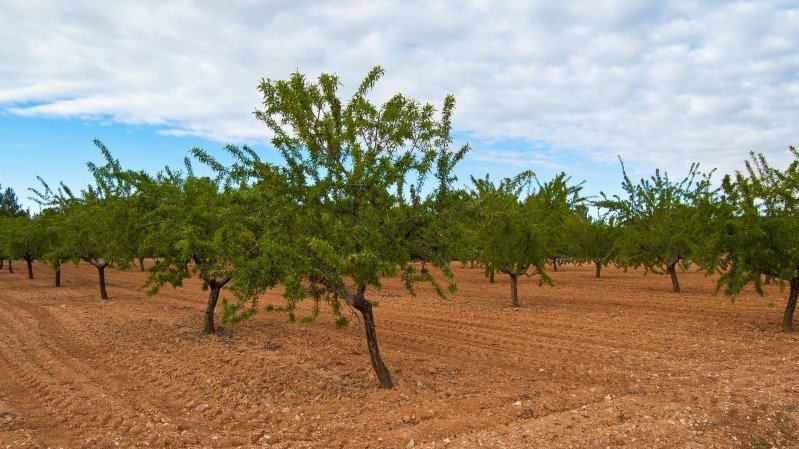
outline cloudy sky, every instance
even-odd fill
[[[177,163],[193,145],[214,149],[227,142],[252,144],[269,158],[268,135],[251,113],[261,104],[256,87],[261,78],[283,79],[296,69],[311,76],[333,71],[341,76],[343,93],[350,92],[372,65],[382,65],[387,72],[373,95],[379,99],[396,92],[439,105],[448,92],[458,100],[454,120],[457,140],[470,142],[474,150],[459,170],[461,174],[507,176],[528,168],[545,175],[564,170],[587,182],[589,191],[613,191],[619,183],[618,154],[642,177],[659,167],[682,176],[693,160],[725,172],[739,168],[750,150],[763,151],[776,161],[787,162],[787,147],[799,141],[799,1],[654,1],[598,0],[582,2],[416,1],[78,1],[0,0],[0,183],[20,191],[36,184],[35,175],[79,185],[88,179],[83,163],[98,158],[90,139],[101,138],[130,168],[153,168]]]

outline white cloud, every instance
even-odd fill
[[[530,149],[504,156],[496,149],[480,151],[480,140],[529,140],[533,149],[543,142],[557,152],[610,164],[618,153],[631,162],[679,169],[694,160],[725,170],[737,168],[752,148],[785,158],[785,146],[796,142],[799,119],[799,8],[794,1],[711,2],[607,0],[588,2],[508,2],[340,1],[133,2],[12,0],[3,2],[0,26],[0,107],[14,114],[55,117],[100,117],[130,124],[165,125],[167,134],[201,136],[221,141],[265,140],[265,129],[251,115],[260,102],[256,88],[261,77],[284,78],[297,69],[312,76],[322,71],[337,72],[348,92],[373,65],[380,64],[388,70],[375,95],[384,96],[397,91],[438,104],[447,92],[457,97],[456,128],[477,138],[475,159],[517,165],[519,160],[551,161],[551,155],[530,159]]]

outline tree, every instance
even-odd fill
[[[799,295],[799,151],[794,147],[789,147],[793,160],[785,170],[780,170],[770,165],[764,155],[752,153],[744,172],[737,172],[732,176],[726,176],[723,181],[724,196],[717,204],[717,232],[710,244],[714,247],[707,254],[723,254],[728,266],[728,270],[722,270],[718,283],[719,290],[723,287],[728,295],[736,295],[747,285],[752,284],[758,294],[763,295],[763,283],[775,282],[789,285],[788,301],[783,316],[782,328],[786,333],[793,330],[793,317]],[[705,258],[704,266],[708,272],[719,271],[718,257]]]
[[[446,239],[446,235],[436,236],[428,215],[418,213],[426,202],[420,196],[425,180],[443,156],[452,161],[450,130],[454,99],[449,96],[445,99],[440,119],[436,119],[434,106],[420,104],[398,93],[379,107],[366,98],[384,71],[376,66],[365,78],[352,97],[345,103],[338,96],[339,79],[335,75],[321,74],[316,82],[309,82],[301,73],[295,73],[287,80],[263,80],[259,88],[264,98],[263,109],[256,111],[256,117],[263,121],[273,134],[272,143],[286,163],[280,169],[285,200],[289,213],[259,208],[260,216],[278,216],[283,239],[270,239],[283,248],[281,283],[284,287],[285,309],[293,320],[297,303],[308,297],[314,301],[314,312],[303,320],[314,320],[322,302],[329,304],[340,326],[348,322],[341,309],[344,304],[358,311],[363,320],[371,362],[381,387],[390,389],[394,383],[379,351],[372,301],[368,297],[369,288],[381,288],[383,278],[400,276],[410,292],[415,282],[429,282],[442,297],[445,291],[430,273],[430,268],[436,267],[452,280],[448,262],[430,253],[423,258],[433,261],[414,262],[418,254],[420,237]],[[436,173],[441,183],[449,185],[451,165],[441,162],[442,171]],[[264,283],[256,277],[241,282],[247,292],[261,287]],[[275,259],[265,244],[258,252],[267,265]],[[269,183],[258,174],[254,188],[256,192]]]
[[[65,222],[66,216],[64,207],[68,202],[65,198],[64,187],[59,191],[64,204],[59,204],[56,194],[42,178],[37,176],[42,186],[40,190],[29,188],[33,196],[28,198],[43,207],[41,211],[36,217],[39,222],[39,231],[42,235],[43,249],[40,259],[49,265],[54,270],[54,287],[61,287],[61,264],[71,259],[71,251],[64,243]]]
[[[595,277],[600,279],[602,267],[605,267],[613,261],[616,253],[615,243],[619,229],[616,227],[613,219],[601,216],[597,218],[593,218],[585,214],[576,221],[576,226],[572,228],[577,242],[576,256],[578,260],[592,262],[595,267]]]
[[[43,250],[40,259],[52,268],[54,272],[54,287],[61,287],[61,267],[63,263],[69,260],[69,250],[64,245],[62,240],[65,216],[64,211],[54,208],[43,209],[37,218],[40,222],[40,230],[43,241]]]
[[[485,266],[486,276],[490,276],[495,271],[508,275],[510,279],[512,307],[518,307],[518,278],[523,275],[539,275],[540,283],[552,285],[552,280],[545,272],[545,264],[554,252],[562,248],[563,240],[560,236],[564,222],[571,213],[572,206],[581,201],[578,194],[581,186],[568,186],[569,177],[562,173],[549,182],[540,184],[531,192],[534,174],[528,170],[512,178],[507,178],[495,185],[487,176],[483,179],[472,178],[474,186],[472,192],[472,224],[474,231],[472,244],[476,251],[477,260]],[[522,200],[521,195],[526,192],[527,196]]]
[[[21,259],[26,262],[28,276],[29,280],[34,278],[33,269],[33,261],[39,259],[43,255],[46,243],[41,220],[38,217],[32,218],[25,216],[18,217],[7,219],[5,225],[9,227],[6,236],[8,240],[6,246],[8,253],[11,258]]]
[[[134,187],[124,175],[119,161],[113,158],[110,152],[98,139],[94,143],[98,147],[106,163],[100,166],[90,162],[87,166],[95,181],[94,185],[90,185],[76,196],[64,183],[53,193],[47,186],[40,196],[47,200],[45,204],[62,212],[63,226],[59,226],[60,237],[57,242],[57,247],[50,250],[57,257],[64,257],[77,265],[81,260],[97,268],[101,299],[109,299],[106,287],[105,269],[111,266],[129,269],[135,250],[135,242],[133,238],[138,222],[129,198]]]
[[[249,211],[256,206],[247,200],[248,187],[245,182],[252,167],[245,173],[227,170],[202,150],[196,149],[192,152],[201,160],[219,171],[221,175],[214,179],[196,176],[187,158],[185,174],[166,169],[165,174],[155,177],[138,177],[136,200],[151,207],[142,220],[147,231],[142,243],[155,251],[158,257],[149,271],[147,284],[150,294],[154,294],[164,285],[180,286],[184,280],[196,274],[203,282],[203,288],[210,291],[203,319],[203,331],[209,334],[217,332],[214,317],[222,289],[236,277],[236,268],[245,265],[243,259],[249,259],[258,243],[259,231],[265,234],[269,223],[258,222]],[[246,147],[242,150],[228,145],[227,150],[246,164],[258,160],[256,154]],[[261,281],[266,284],[265,277],[272,271],[259,271]],[[276,277],[271,276],[270,287],[276,283]],[[241,185],[230,185],[236,180],[242,181]],[[236,168],[244,168],[240,163]]]
[[[14,217],[27,216],[28,212],[26,211],[19,205],[17,197],[13,189],[9,187],[2,191],[2,187],[0,184],[0,217]]]
[[[610,199],[602,192],[603,200],[597,202],[597,207],[608,208],[621,229],[616,242],[617,258],[624,266],[644,267],[647,271],[670,274],[674,293],[680,293],[680,286],[677,274],[678,265],[686,268],[697,251],[703,228],[701,221],[700,199],[705,198],[714,191],[709,180],[713,172],[706,174],[700,173],[698,164],[692,164],[687,176],[678,182],[672,181],[666,172],[661,173],[659,169],[648,179],[642,179],[635,185],[630,178],[622,162],[623,181],[622,187],[626,194],[625,199],[615,195]]]
[[[28,212],[26,211],[19,205],[17,197],[13,189],[9,187],[2,191],[2,187],[0,184],[0,219],[17,217],[28,216]],[[0,241],[0,269],[2,269],[4,259],[8,257],[8,272],[13,274],[12,255],[4,253],[4,246],[2,241]],[[12,222],[9,221],[5,226],[10,226]]]

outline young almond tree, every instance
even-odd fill
[[[22,216],[8,219],[6,223],[9,227],[7,235],[8,236],[7,249],[11,257],[15,259],[23,259],[26,263],[28,276],[29,280],[34,278],[33,267],[33,261],[41,258],[45,251],[46,243],[42,220],[38,218],[31,218],[27,216]]]
[[[770,165],[763,154],[752,154],[744,172],[736,172],[734,176],[725,176],[723,183],[724,195],[717,207],[724,212],[716,215],[721,219],[715,220],[717,232],[713,241],[716,250],[707,254],[723,255],[729,269],[721,270],[717,288],[725,287],[726,294],[735,295],[751,283],[758,294],[764,295],[762,284],[770,282],[787,283],[789,287],[788,300],[783,317],[782,327],[785,332],[793,331],[793,318],[799,294],[799,151],[794,147],[789,148],[794,159],[784,171]],[[718,259],[707,258],[705,267],[709,273],[718,270]]]
[[[186,160],[186,173],[180,173],[167,169],[165,174],[154,177],[140,175],[136,182],[137,192],[134,198],[138,204],[151,208],[148,212],[142,211],[142,222],[147,229],[142,245],[152,249],[157,256],[154,266],[150,268],[147,283],[150,294],[154,294],[164,285],[180,286],[184,280],[196,275],[203,281],[203,288],[210,291],[203,317],[203,331],[208,334],[216,333],[215,313],[221,292],[236,276],[236,260],[252,258],[257,244],[258,232],[263,224],[257,222],[250,212],[254,205],[248,202],[246,185],[231,185],[230,180],[235,178],[203,151],[195,148],[194,153],[202,162],[207,162],[222,173],[214,179],[195,176],[190,164]],[[229,151],[243,159],[245,153],[255,158],[254,153],[246,147],[242,150],[228,145]],[[271,285],[277,283],[273,276]]]
[[[560,250],[564,241],[561,237],[564,222],[572,212],[572,207],[582,200],[578,196],[581,186],[568,186],[568,177],[562,173],[548,183],[540,184],[532,193],[533,172],[526,171],[513,178],[507,178],[496,185],[488,179],[473,179],[471,223],[473,231],[472,238],[477,260],[485,266],[486,277],[497,271],[510,277],[511,305],[518,308],[518,278],[523,275],[538,275],[542,284],[552,285],[552,281],[545,271],[545,264],[554,252]],[[526,198],[520,198],[526,193]]]
[[[50,208],[42,211],[37,217],[41,224],[40,230],[43,240],[43,252],[40,259],[52,268],[54,272],[54,287],[61,287],[61,267],[63,263],[69,261],[69,253],[63,244],[62,239],[65,214],[60,209]]]
[[[138,220],[129,198],[133,188],[129,182],[120,181],[123,171],[118,160],[114,159],[106,147],[97,139],[93,143],[99,148],[105,160],[105,165],[98,166],[90,162],[86,164],[95,180],[94,184],[81,191],[80,195],[75,195],[64,183],[55,193],[46,188],[40,196],[47,199],[47,205],[55,208],[62,213],[62,226],[58,226],[59,237],[56,242],[57,247],[49,250],[52,256],[59,258],[58,268],[62,257],[76,264],[83,261],[97,268],[100,293],[101,298],[105,300],[109,299],[106,287],[105,271],[109,266],[129,268],[136,248],[132,239]]]
[[[48,264],[54,271],[54,287],[61,287],[61,267],[63,263],[72,259],[71,249],[65,245],[64,234],[65,236],[66,216],[65,207],[71,202],[65,192],[70,190],[63,185],[58,192],[54,192],[50,187],[41,177],[37,177],[43,187],[39,190],[29,187],[29,191],[34,195],[28,198],[45,208],[36,216],[40,223],[40,230],[44,242],[41,260]]]
[[[623,180],[622,187],[627,195],[624,199],[615,194],[611,200],[603,194],[603,200],[596,203],[598,207],[609,209],[621,229],[616,242],[617,257],[620,264],[636,267],[644,267],[647,271],[670,274],[674,293],[680,293],[680,286],[677,274],[677,266],[687,267],[701,245],[703,226],[700,199],[705,198],[713,191],[710,181],[711,174],[700,173],[698,164],[692,165],[687,176],[679,182],[672,181],[667,174],[658,170],[648,179],[641,179],[636,185],[632,182],[622,163]]]
[[[613,261],[616,254],[616,239],[619,229],[616,227],[613,219],[604,217],[593,218],[587,215],[580,218],[573,229],[576,240],[576,250],[575,254],[577,259],[582,261],[586,261],[594,264],[595,268],[595,278],[601,278],[601,270]]]
[[[369,73],[349,100],[344,101],[338,97],[339,79],[335,75],[321,74],[316,82],[310,82],[298,72],[286,80],[263,80],[259,88],[264,97],[263,108],[255,113],[274,134],[272,143],[284,159],[282,188],[284,201],[289,205],[288,213],[261,208],[257,214],[265,217],[278,215],[285,249],[281,277],[287,310],[292,318],[296,304],[304,298],[311,298],[316,306],[310,320],[315,317],[320,303],[327,302],[343,326],[347,321],[341,310],[344,304],[359,312],[363,320],[371,362],[381,388],[392,388],[393,381],[379,351],[373,307],[368,291],[381,288],[383,278],[400,276],[409,290],[416,281],[430,282],[440,294],[445,294],[431,274],[430,267],[437,267],[451,279],[448,261],[441,257],[424,256],[431,261],[415,262],[421,234],[430,239],[446,239],[447,235],[436,235],[431,226],[431,214],[419,213],[427,202],[420,197],[425,179],[435,170],[436,162],[444,158],[438,178],[445,186],[451,182],[450,121],[455,99],[447,96],[439,120],[432,105],[422,105],[398,93],[381,105],[374,105],[367,96],[384,71],[377,66]],[[254,189],[266,188],[270,181],[258,177]],[[259,288],[258,278],[240,285],[249,289]],[[261,256],[273,261],[265,244],[260,250]]]

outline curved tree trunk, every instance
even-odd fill
[[[204,327],[203,332],[206,334],[213,334],[217,331],[214,321],[214,315],[221,291],[221,289],[232,279],[229,277],[221,279],[203,279],[208,285],[210,290],[209,297],[206,308],[204,312]]]
[[[32,267],[33,258],[29,257],[24,258],[25,262],[26,261],[28,277],[30,279],[34,279],[33,272],[33,265]]]
[[[783,327],[783,331],[788,333],[792,332],[792,326],[793,316],[796,308],[797,298],[799,295],[799,277],[795,277],[790,280],[790,289],[788,301],[784,314],[782,326]]]
[[[513,307],[519,307],[518,292],[518,275],[511,273],[509,273],[510,278],[511,294],[511,301]]]
[[[108,263],[101,263],[95,265],[98,271],[99,282],[100,292],[101,299],[105,300],[109,299],[106,288],[105,271],[106,266],[107,268]]]
[[[208,302],[204,314],[204,327],[203,332],[207,334],[212,334],[216,332],[216,329],[214,321],[214,314],[221,290],[221,286],[215,284],[209,284],[210,292]]]
[[[667,270],[670,275],[672,283],[673,291],[675,293],[680,293],[681,289],[677,275],[676,268],[677,263],[676,261],[667,265]]]
[[[383,361],[380,355],[377,339],[373,313],[372,306],[363,296],[365,288],[360,287],[354,306],[363,316],[367,342],[369,348],[370,358],[373,368],[378,378],[380,388],[391,389],[394,385],[390,373]]]

